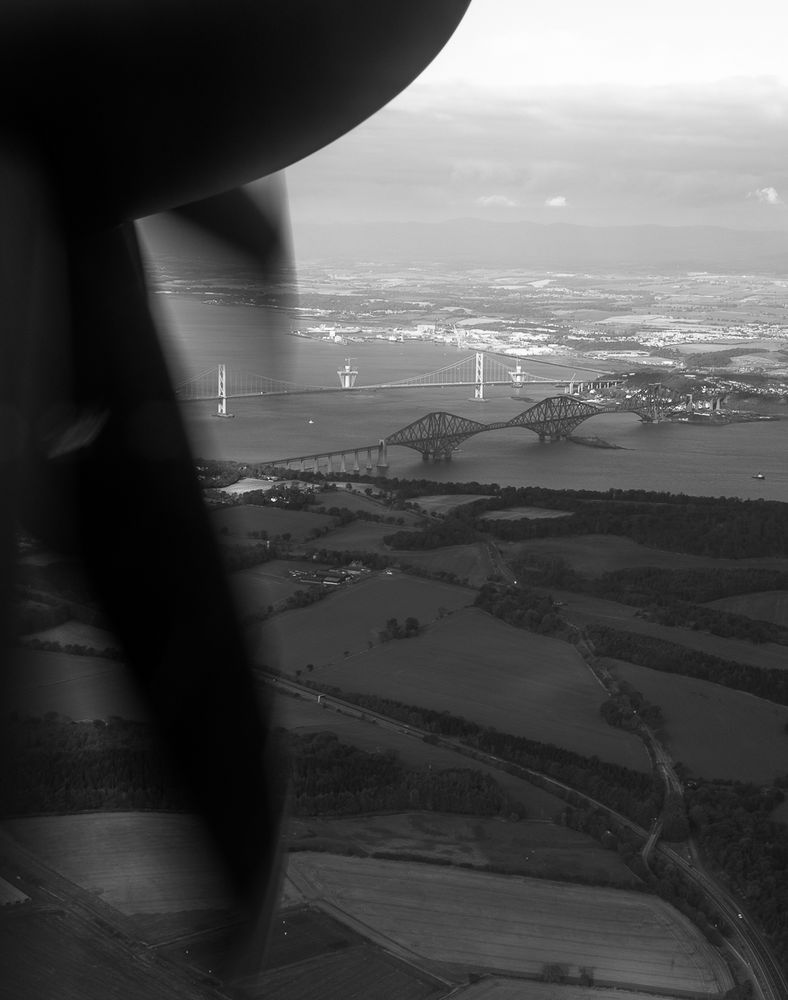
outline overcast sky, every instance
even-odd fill
[[[295,235],[300,223],[333,221],[434,220],[466,216],[601,225],[652,223],[788,229],[788,6],[781,0],[593,0],[472,0],[468,14],[444,50],[408,90],[356,130],[286,171]]]

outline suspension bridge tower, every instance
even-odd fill
[[[474,399],[484,401],[484,352],[476,352],[475,357],[475,376]]]
[[[345,359],[345,366],[337,371],[340,381],[340,385],[343,390],[353,388],[358,374],[358,370],[352,366],[352,359]]]
[[[226,370],[226,365],[222,363],[218,365],[217,374],[218,374],[217,383],[217,411],[216,416],[226,418],[231,418],[235,415],[227,412]]]

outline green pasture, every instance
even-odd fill
[[[337,528],[318,540],[317,547],[332,551],[342,552],[347,551],[365,551],[381,553],[388,553],[390,549],[383,543],[383,537],[402,529],[395,525],[359,520]]]
[[[637,608],[612,601],[569,592],[552,590],[553,597],[564,602],[562,616],[577,625],[599,624],[633,633],[657,638],[725,659],[768,669],[788,669],[788,648],[774,643],[763,643],[757,644],[745,639],[727,638],[714,635],[705,631],[650,622],[636,615]]]
[[[232,573],[230,581],[235,598],[242,614],[249,614],[266,610],[268,606],[285,599],[299,590],[310,590],[314,586],[290,576],[290,570],[300,569],[311,572],[317,569],[327,569],[326,565],[307,561],[273,560]]]
[[[435,620],[442,613],[450,613],[471,603],[475,595],[468,589],[395,572],[390,575],[380,572],[354,583],[342,585],[322,600],[306,608],[286,612],[265,623],[261,631],[263,645],[258,658],[289,673],[303,669],[306,677],[306,665],[311,663],[317,668],[340,662],[346,657],[364,652],[379,641],[379,635],[390,618],[397,618],[402,625],[407,617],[415,617],[423,625]],[[269,652],[272,648],[278,649],[274,656]]]
[[[732,596],[709,602],[707,606],[723,611],[746,616],[753,619],[770,622],[788,628],[788,591],[771,591],[766,592]],[[785,657],[788,659],[788,650]]]
[[[492,560],[487,546],[481,542],[420,551],[391,550],[391,555],[405,566],[411,565],[418,570],[429,573],[445,572],[452,573],[461,581],[467,580],[470,587],[480,588],[491,575],[498,571]]]
[[[376,646],[364,655],[326,662],[314,671],[314,679],[351,691],[368,692],[417,706],[446,711],[498,730],[561,746],[577,752],[648,772],[649,759],[639,738],[605,724],[598,709],[607,696],[573,646],[561,641],[515,628],[471,607],[440,621],[416,638],[397,640]]]
[[[218,508],[211,511],[211,517],[217,531],[232,537],[237,536],[246,539],[251,532],[265,532],[272,538],[289,533],[293,540],[302,541],[308,537],[317,529],[322,530],[333,525],[335,521],[330,516],[306,511],[290,510],[273,506],[260,506],[243,504]]]
[[[702,680],[664,673],[618,660],[604,659],[619,677],[631,684],[651,702],[662,707],[664,719],[663,738],[673,759],[687,765],[694,776],[756,782],[760,784],[788,771],[788,707]]]
[[[500,544],[505,556],[510,559],[525,556],[563,559],[582,575],[599,576],[606,572],[627,568],[650,566],[668,569],[702,569],[755,567],[788,570],[788,558],[754,558],[738,560],[691,555],[647,547],[622,536],[610,535],[574,535],[566,537],[552,537]]]

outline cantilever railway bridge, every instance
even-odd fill
[[[266,461],[266,465],[278,467],[297,467],[305,471],[311,463],[312,471],[343,472],[388,468],[388,447],[401,446],[418,451],[424,460],[450,460],[454,451],[467,439],[481,433],[520,427],[536,433],[540,441],[567,439],[584,420],[605,413],[632,413],[645,423],[659,422],[673,407],[661,386],[656,385],[619,404],[600,405],[569,395],[546,398],[507,421],[485,423],[442,411],[431,412],[373,444],[344,448],[307,455],[291,456]]]

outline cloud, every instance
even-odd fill
[[[496,95],[447,87],[433,91],[433,102],[425,109],[389,105],[352,132],[288,169],[287,181],[294,222],[399,219],[425,220],[514,211],[534,221],[571,213],[573,222],[584,225],[725,225],[745,229],[764,224],[763,214],[770,216],[770,224],[788,224],[788,129],[774,125],[788,121],[788,87],[767,78],[696,86],[632,87],[596,86],[530,87],[527,94]]]
[[[771,186],[756,190],[748,196],[754,196],[759,202],[775,205],[783,204],[782,199],[775,188]]]
[[[504,195],[497,194],[495,195],[489,195],[481,196],[476,199],[476,204],[485,207],[516,207],[518,203],[514,200]]]

